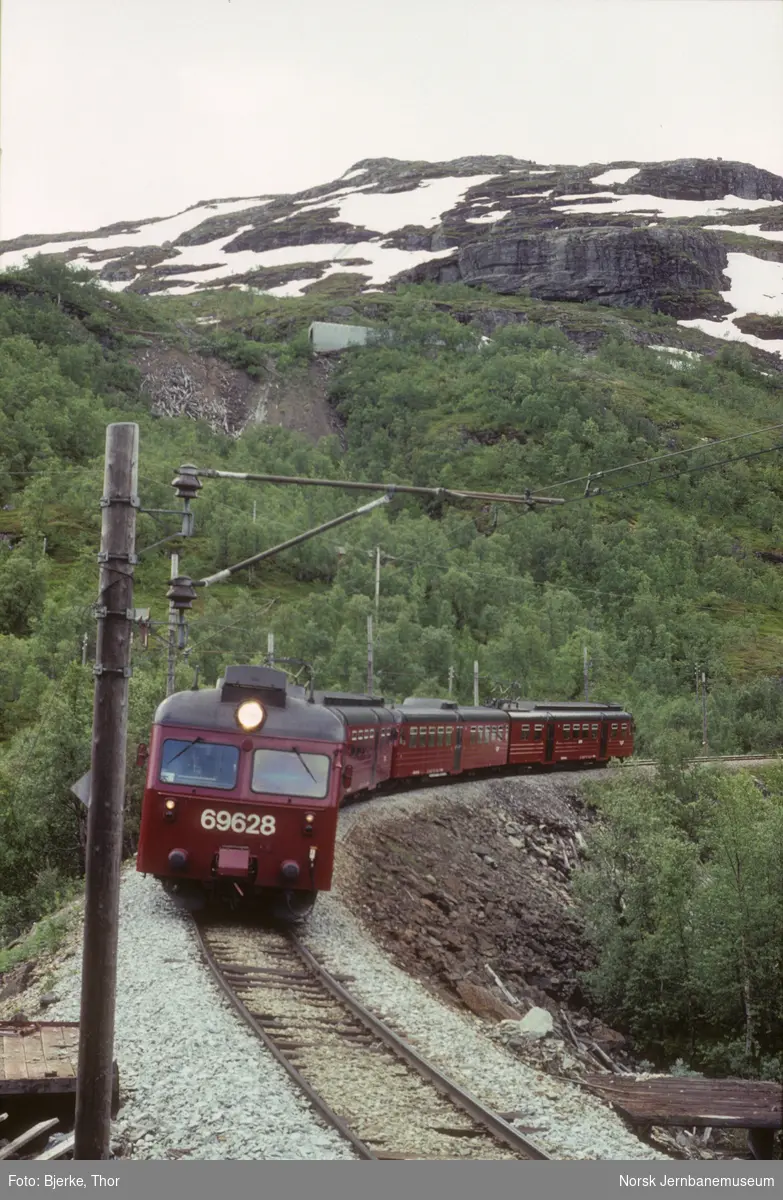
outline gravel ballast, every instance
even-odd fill
[[[119,1065],[122,1105],[111,1135],[130,1146],[133,1159],[353,1159],[354,1153],[341,1137],[319,1121],[286,1074],[230,1008],[200,956],[186,915],[175,908],[158,883],[137,874],[131,865],[123,872],[120,906],[115,1055]],[[59,976],[53,988],[59,999],[46,1013],[46,1019],[78,1021],[80,1008],[81,950]]]
[[[328,969],[354,977],[347,986],[412,1045],[468,1091],[500,1112],[515,1111],[524,1125],[537,1127],[531,1137],[548,1153],[557,1159],[664,1159],[668,1156],[658,1153],[634,1136],[611,1108],[567,1081],[535,1071],[496,1044],[484,1031],[478,1018],[448,1009],[416,981],[393,965],[378,949],[336,894],[320,896],[303,940]]]

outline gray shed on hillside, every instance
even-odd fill
[[[368,344],[368,335],[373,332],[369,327],[337,323],[313,322],[309,328],[309,339],[312,350],[316,353],[324,353],[341,351],[351,346]]]

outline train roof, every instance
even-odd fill
[[[375,708],[382,708],[386,704],[383,697],[370,696],[369,694],[329,691],[316,691],[313,698],[315,703],[340,708],[360,707]]]
[[[159,705],[154,718],[155,724],[163,726],[178,726],[236,734],[241,733],[234,717],[239,700],[221,700],[221,690],[216,688],[175,693]],[[343,740],[345,724],[340,714],[328,707],[311,703],[297,696],[285,694],[284,705],[269,705],[266,710],[267,715],[261,730],[264,736],[287,738],[294,736],[305,739],[339,742]]]
[[[525,720],[529,721],[555,719],[560,721],[569,720],[579,721],[594,718],[604,717],[613,720],[633,720],[632,715],[618,706],[597,707],[575,706],[571,707],[561,706],[554,706],[548,707],[542,704],[522,709],[511,708],[502,710],[513,720]]]
[[[498,700],[493,702],[491,706],[502,710],[525,711],[541,710],[551,712],[557,712],[564,709],[570,711],[579,710],[600,712],[615,710],[619,711],[623,708],[619,703],[611,702],[604,703],[597,701],[535,701],[519,699],[513,700]]]

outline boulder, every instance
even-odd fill
[[[554,1021],[551,1013],[545,1009],[533,1006],[519,1022],[519,1032],[527,1037],[534,1038],[542,1038],[552,1033],[554,1028]]]

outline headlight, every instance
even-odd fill
[[[241,727],[248,731],[254,730],[263,722],[265,715],[265,711],[262,705],[256,700],[249,700],[241,704],[237,710],[236,714],[237,720]]]

